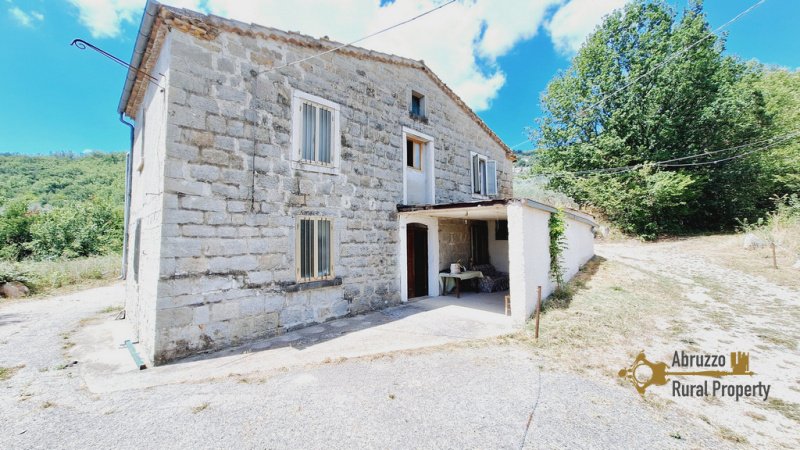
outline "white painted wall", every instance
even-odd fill
[[[399,215],[399,235],[397,240],[398,244],[397,249],[398,261],[397,267],[399,272],[398,277],[400,281],[399,290],[403,302],[408,301],[407,271],[407,225],[410,223],[419,223],[427,226],[428,230],[428,278],[429,296],[439,296],[439,279],[438,274],[440,262],[439,261],[439,234],[438,219],[428,217]]]
[[[555,284],[549,277],[550,262],[549,247],[549,212],[527,206],[521,203],[515,202],[508,205],[509,235],[510,288],[512,316],[515,323],[519,325],[523,324],[535,310],[538,286],[542,286],[542,300],[546,299],[555,288]],[[594,238],[591,225],[566,216],[566,245],[563,253],[564,273],[565,281],[570,280],[594,254]]]
[[[566,247],[563,252],[563,262],[565,271],[564,276],[565,281],[571,279],[588,260],[592,258],[594,254],[594,235],[591,225],[567,217],[565,222],[567,226],[565,234],[566,238]]]
[[[509,273],[509,240],[495,240],[496,235],[495,231],[496,223],[495,219],[488,221],[489,235],[489,240],[488,245],[490,260],[491,264],[499,271]]]
[[[149,83],[134,125],[134,144],[132,153],[131,206],[129,221],[129,247],[125,305],[127,317],[132,322],[132,326],[147,358],[152,362],[155,348],[156,334],[158,284],[160,279],[162,234],[165,227],[171,227],[162,220],[165,199],[164,190],[164,169],[166,148],[168,87],[171,35],[167,34],[158,60],[151,72],[164,88]],[[139,253],[138,283],[134,275],[135,241],[136,223],[141,219],[141,235]],[[177,197],[170,200],[177,203]]]
[[[529,207],[520,202],[512,202],[507,206],[509,226],[509,247],[511,314],[515,324],[522,326],[534,311],[537,299],[537,287],[542,285],[542,299],[546,298],[552,290],[552,283],[549,279],[549,212]]]

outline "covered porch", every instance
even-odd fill
[[[499,199],[493,200],[438,205],[398,206],[400,226],[398,255],[401,274],[401,295],[404,302],[421,297],[456,296],[449,292],[451,265],[458,262],[469,271],[480,272],[485,276],[462,281],[462,295],[468,295],[475,290],[487,295],[474,307],[488,309],[505,314],[505,296],[510,295],[510,315],[515,325],[522,325],[534,311],[540,286],[544,300],[555,288],[549,276],[550,265],[549,244],[549,217],[556,209],[548,205],[525,199]],[[567,248],[564,254],[566,271],[565,278],[569,279],[593,254],[593,219],[574,210],[565,213],[567,220]]]

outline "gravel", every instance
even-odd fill
[[[539,370],[545,364],[520,345],[449,346],[279,370],[247,378],[237,376],[92,395],[81,382],[78,365],[59,369],[65,362],[62,347],[83,318],[97,316],[102,307],[119,305],[121,299],[111,297],[107,287],[63,297],[0,305],[0,367],[25,366],[11,378],[0,383],[0,448],[190,448],[207,447],[268,448],[521,448],[547,448],[653,447],[660,448],[709,446],[718,444],[699,431],[674,424],[680,420],[646,406],[632,389],[571,375]],[[680,427],[681,439],[671,436]]]

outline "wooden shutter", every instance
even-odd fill
[[[475,154],[472,157],[472,179],[473,193],[481,194],[481,187],[480,164],[480,159],[479,155]]]
[[[487,195],[491,196],[495,196],[498,194],[497,177],[497,162],[493,160],[488,161],[486,166],[487,178]]]

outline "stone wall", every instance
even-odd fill
[[[164,90],[154,83],[148,83],[138,112],[134,130],[134,142],[131,155],[132,174],[131,185],[131,206],[128,231],[128,247],[125,309],[127,319],[131,321],[135,332],[134,340],[138,340],[147,357],[153,360],[156,341],[157,302],[161,260],[161,240],[163,221],[163,195],[166,143],[165,136],[169,85],[168,80],[171,39],[166,39],[161,53],[153,68],[152,75],[158,78]]]
[[[459,261],[466,267],[468,266],[470,257],[470,231],[468,221],[461,219],[439,219],[439,238],[440,270],[450,270],[450,264]]]
[[[436,140],[436,203],[471,201],[469,152],[474,150],[498,161],[500,196],[511,196],[512,164],[501,147],[421,70],[335,53],[275,72],[261,73],[254,84],[251,72],[308,56],[319,50],[284,42],[223,32],[210,41],[171,31],[169,87],[163,193],[164,205],[154,360],[159,363],[196,351],[218,347],[400,302],[396,205],[402,201],[403,125],[431,136]],[[304,170],[292,155],[292,101],[294,89],[340,104],[340,164],[333,174]],[[295,282],[295,228],[298,215],[331,217],[334,222],[334,263],[336,280],[314,290]],[[411,89],[426,95],[427,120],[412,119],[408,113]]]

